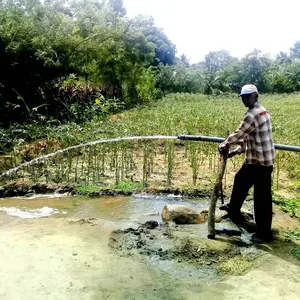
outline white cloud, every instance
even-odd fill
[[[232,55],[242,57],[256,47],[266,53],[275,54],[281,51],[287,51],[293,44],[296,40],[300,40],[299,21],[300,0],[275,0],[271,1],[263,0],[254,0],[250,1],[240,0],[131,0],[124,0],[125,5],[129,16],[140,14],[152,15],[157,26],[162,27],[171,40],[177,45],[178,54],[185,53],[194,62],[201,60],[209,51],[225,49],[230,51]]]

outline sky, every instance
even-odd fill
[[[150,15],[154,18],[156,26],[163,28],[168,37],[177,47],[177,55],[186,54],[192,63],[200,62],[209,51],[228,50],[231,55],[241,58],[255,48],[260,50],[264,53],[269,53],[272,57],[281,51],[288,52],[290,47],[292,47],[295,41],[300,40],[300,19],[299,15],[300,7],[300,0],[253,0],[249,1],[241,0],[124,0],[124,4],[127,10],[127,16],[133,17],[139,14]]]

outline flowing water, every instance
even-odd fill
[[[183,204],[200,211],[208,207],[208,200],[186,200],[180,197],[173,195],[169,195],[164,197],[153,195],[139,194],[128,197],[121,196],[117,197],[102,197],[96,198],[72,196],[63,196],[59,194],[53,194],[51,195],[36,195],[29,197],[22,197],[6,198],[0,199],[0,211],[4,211],[9,215],[25,218],[37,218],[50,216],[55,217],[93,218],[98,218],[113,221],[130,221],[145,222],[149,220],[153,220],[161,222],[161,213],[164,206],[168,204]]]

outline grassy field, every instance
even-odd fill
[[[182,133],[188,134],[216,136],[226,137],[227,132],[235,129],[241,120],[246,109],[237,96],[218,97],[214,98],[203,95],[179,94],[171,94],[160,100],[147,106],[140,107],[115,115],[109,117],[105,120],[94,120],[84,125],[66,124],[55,128],[51,127],[42,127],[32,126],[27,130],[29,135],[35,140],[39,136],[46,136],[47,140],[52,139],[58,140],[63,147],[67,147],[73,145],[102,138],[141,135],[178,135]],[[300,145],[300,129],[298,123],[300,116],[299,103],[300,105],[300,94],[266,95],[261,96],[260,101],[271,113],[273,120],[273,124],[274,138],[276,143],[280,143],[294,145]],[[14,141],[15,146],[23,143],[19,141]],[[18,130],[24,135],[25,129],[24,128]]]
[[[218,153],[216,144],[196,142],[161,141],[125,142],[92,146],[68,151],[53,158],[44,163],[21,169],[16,179],[25,178],[34,181],[40,181],[64,183],[75,183],[82,186],[124,186],[128,189],[138,186],[186,187],[190,186],[211,189],[218,166]],[[45,139],[37,141],[29,145],[16,146],[13,152],[13,159],[9,160],[17,165],[24,161],[39,155],[41,150],[45,153],[77,144],[106,138],[132,136],[170,135],[175,136],[182,134],[201,135],[225,137],[228,132],[236,129],[246,110],[237,96],[212,98],[202,95],[178,94],[171,94],[160,100],[147,106],[139,107],[110,117],[105,120],[95,120],[82,126],[68,124],[55,129]],[[271,95],[261,96],[260,101],[271,113],[273,121],[274,137],[275,143],[294,145],[300,145],[300,129],[299,125],[300,113],[300,95]],[[300,155],[289,152],[277,151],[276,163],[274,175],[274,188],[287,190],[289,195],[293,195],[300,190]],[[231,187],[234,174],[242,163],[244,157],[240,156],[231,160],[228,166],[224,186]]]
[[[178,94],[168,96],[154,104],[147,107],[137,108],[118,115],[113,116],[99,127],[97,123],[91,123],[89,129],[94,139],[110,136],[114,137],[148,135],[178,135],[182,134],[201,135],[225,137],[229,131],[231,132],[237,128],[246,110],[237,96],[212,98],[202,95]],[[275,143],[300,146],[300,129],[299,125],[300,115],[300,95],[295,94],[291,95],[283,94],[285,95],[263,95],[260,99],[261,103],[270,111],[273,121],[273,134]],[[300,178],[300,155],[291,152],[277,151],[276,172],[284,170],[290,178],[295,179]],[[207,155],[216,150],[216,145],[212,144],[199,145],[203,153]]]
[[[177,135],[181,133],[215,136],[225,136],[228,130],[232,131],[237,127],[246,110],[239,98],[234,96],[228,97],[209,98],[203,95],[177,94],[179,95],[170,95],[150,106],[131,110],[119,115],[111,117],[110,121],[103,123],[103,128],[99,130],[98,124],[92,124],[91,128],[96,135],[103,130],[110,136],[139,135],[154,135],[158,134],[169,135]],[[261,102],[271,113],[273,120],[274,139],[276,143],[282,143],[300,145],[300,130],[299,126],[300,114],[299,106],[300,104],[300,95],[267,95],[260,98]]]

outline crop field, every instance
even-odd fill
[[[8,180],[21,178],[35,182],[75,183],[79,185],[99,185],[103,186],[125,184],[129,185],[166,186],[180,187],[185,186],[206,186],[210,188],[217,170],[218,162],[217,144],[200,142],[185,142],[174,139],[158,139],[154,140],[125,141],[101,144],[94,144],[59,152],[56,156],[20,168],[16,175],[6,178]],[[104,120],[95,120],[79,128],[65,126],[52,131],[47,138],[25,146],[16,146],[12,152],[7,169],[17,166],[37,156],[79,144],[109,138],[118,138],[136,136],[151,136],[156,135],[177,136],[181,134],[225,137],[228,133],[236,129],[246,110],[237,96],[212,98],[202,95],[178,94],[172,94],[154,103],[111,116]],[[274,139],[275,143],[294,145],[300,145],[300,130],[299,126],[300,112],[300,96],[296,95],[270,95],[261,97],[262,104],[270,111],[273,121]],[[295,153],[283,151],[277,151],[274,175],[274,185],[276,189],[293,186],[297,189],[300,172],[300,155]],[[243,161],[243,155],[230,160],[227,172],[227,180],[230,186],[234,174]],[[39,145],[45,142],[44,153],[39,153]],[[70,135],[74,138],[65,142]],[[52,146],[47,147],[47,143]]]

